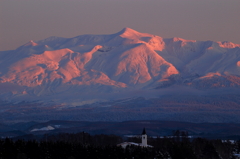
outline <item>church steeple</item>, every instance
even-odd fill
[[[146,133],[146,131],[144,127],[142,134],[143,135],[147,134]]]
[[[144,127],[142,134],[142,145],[143,147],[147,147],[147,136],[145,128]]]

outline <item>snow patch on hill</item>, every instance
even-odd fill
[[[37,129],[33,129],[29,132],[43,131],[50,131],[55,129],[55,128],[51,126],[46,126],[48,127],[38,128],[40,129],[35,128]]]

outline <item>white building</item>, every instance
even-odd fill
[[[127,142],[124,142],[117,145],[118,146],[122,146],[120,147],[126,148],[128,146],[134,145],[134,146],[149,147],[154,147],[150,145],[147,145],[147,136],[145,128],[144,128],[141,136],[142,142],[142,143]]]

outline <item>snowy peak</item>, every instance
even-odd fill
[[[240,44],[235,44],[231,42],[225,41],[221,42],[216,42],[218,43],[220,47],[225,48],[229,48],[227,49],[233,48],[240,47]]]
[[[136,38],[142,35],[144,33],[137,32],[137,31],[130,28],[129,28],[125,27],[127,28],[122,29],[119,33],[120,36],[124,38]]]
[[[29,42],[23,45],[24,46],[36,46],[39,45],[32,40],[29,41]]]
[[[130,39],[141,40],[141,38],[148,37],[156,37],[156,36],[146,33],[141,33],[137,31],[130,28],[125,28],[123,29],[119,32],[118,33],[119,36],[123,38]]]
[[[131,44],[137,44],[142,43],[147,44],[150,48],[154,50],[161,51],[165,48],[165,44],[162,37],[157,36],[146,33],[141,33],[137,31],[130,28],[125,28],[116,34],[122,38],[123,38],[122,44],[126,44],[124,45]]]

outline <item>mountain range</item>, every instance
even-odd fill
[[[145,33],[141,33],[130,28],[126,28],[114,34],[106,35],[82,35],[71,38],[53,37],[38,41],[30,41],[14,50],[0,51],[0,100],[3,102],[9,102],[16,103],[24,101],[31,101],[44,103],[59,104],[65,107],[71,107],[123,99],[132,99],[140,97],[148,98],[161,98],[161,96],[174,95],[206,96],[213,95],[240,95],[239,87],[240,85],[240,44],[224,41],[225,42],[205,41],[187,40],[175,37],[173,38],[163,38],[158,36]]]

